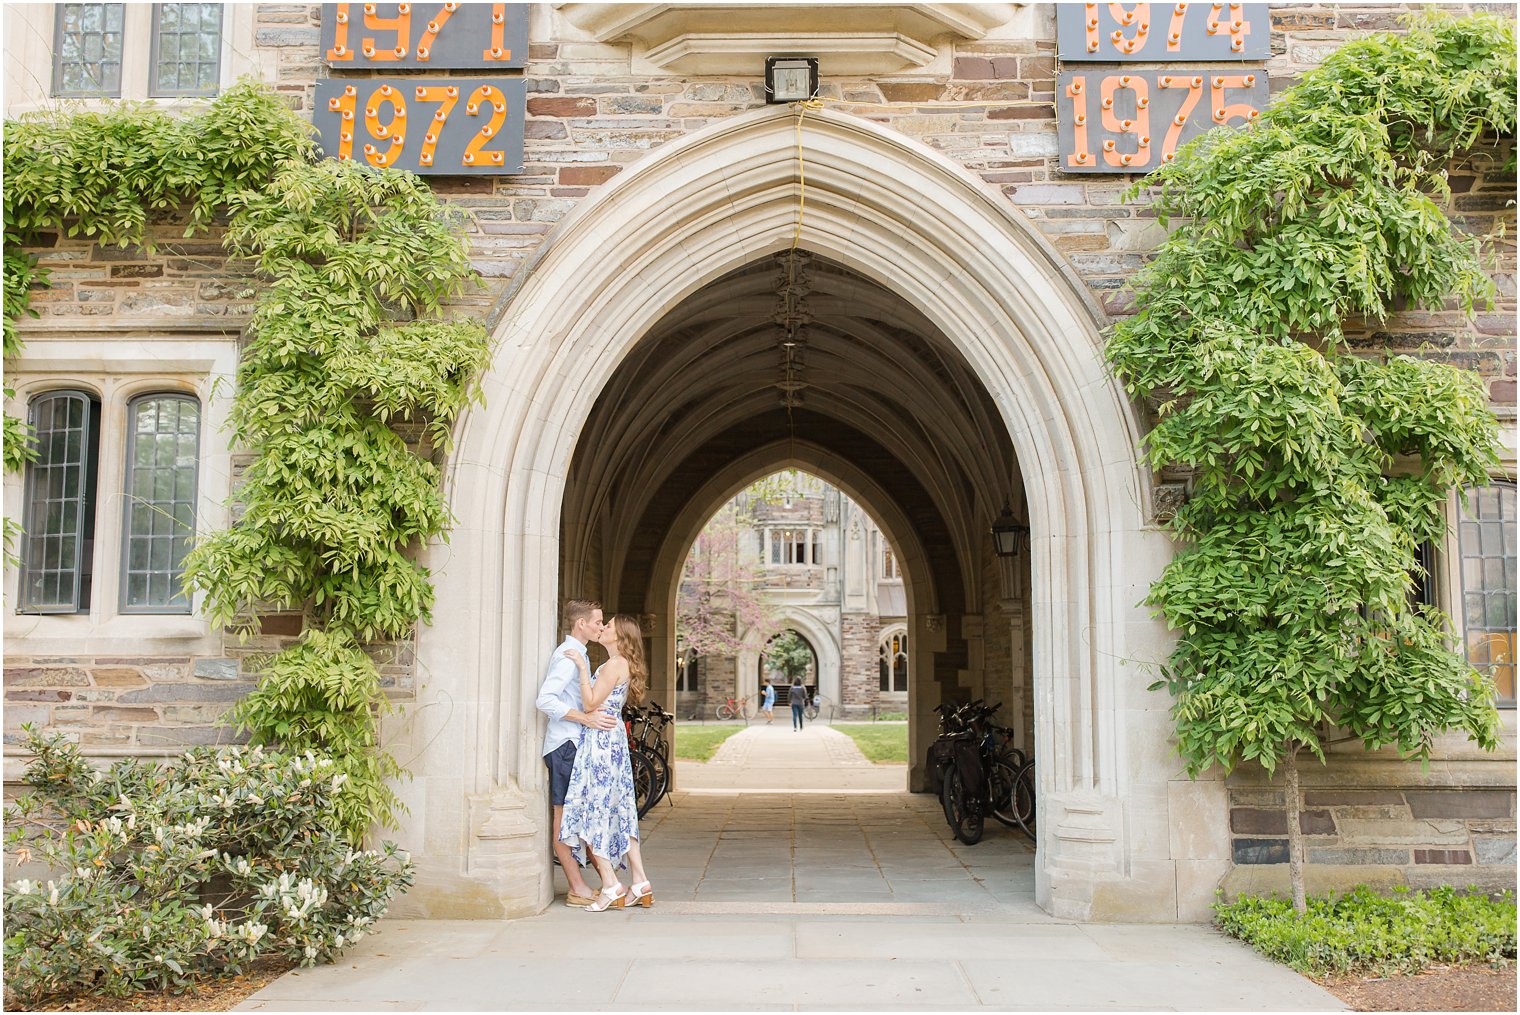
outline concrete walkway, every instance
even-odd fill
[[[593,1010],[1234,1010],[1285,1011],[1344,1010],[1333,995],[1206,927],[1077,925],[1052,919],[1033,905],[1034,848],[1024,836],[993,825],[976,847],[951,839],[937,802],[920,794],[813,789],[790,791],[682,790],[643,821],[644,854],[658,900],[652,909],[589,914],[557,903],[539,917],[512,921],[388,921],[333,965],[286,974],[239,1007],[248,1011]]]
[[[801,731],[792,730],[789,717],[778,714],[774,724],[766,724],[763,718],[723,742],[708,763],[676,760],[676,784],[684,789],[726,789],[746,792],[784,790],[852,790],[897,791],[906,790],[906,765],[878,765],[865,758],[851,737],[822,724],[810,723]]]

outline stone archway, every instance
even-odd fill
[[[805,609],[793,607],[782,607],[777,616],[781,631],[793,630],[800,636],[812,651],[815,662],[819,693],[832,700],[839,701],[841,654],[836,633],[820,623],[816,616]],[[741,693],[754,693],[757,687],[760,658],[770,639],[761,636],[761,632],[753,628],[744,637],[744,644],[738,656],[738,671],[741,675]]]
[[[1223,804],[1218,784],[1181,782],[1167,751],[1166,704],[1124,660],[1163,655],[1167,633],[1136,604],[1171,553],[1167,537],[1147,521],[1150,476],[1137,459],[1138,418],[1100,359],[1101,315],[1057,255],[997,194],[933,151],[858,117],[821,110],[801,126],[809,189],[799,242],[898,293],[950,338],[992,398],[1017,456],[1031,523],[1032,629],[1041,812],[1037,900],[1063,917],[1169,919],[1202,913],[1228,863],[1222,842]],[[419,705],[410,729],[417,778],[402,790],[418,819],[406,836],[423,862],[413,908],[457,914],[466,895],[480,914],[536,912],[551,899],[539,720],[532,705],[545,653],[554,640],[563,498],[571,455],[608,372],[662,315],[721,274],[793,244],[798,209],[796,113],[778,108],[740,116],[661,148],[563,220],[504,311],[482,408],[466,417],[446,478],[457,523],[450,546],[431,548],[428,561],[439,577],[435,625],[419,638]]]

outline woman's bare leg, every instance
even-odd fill
[[[627,859],[632,884],[637,884],[649,881],[642,863],[641,853],[637,837],[630,837],[627,855]]]

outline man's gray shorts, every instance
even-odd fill
[[[543,757],[549,771],[550,781],[550,801],[552,806],[562,806],[565,802],[577,751],[574,742],[568,740]]]

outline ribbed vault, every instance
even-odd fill
[[[1017,504],[1022,497],[1013,450],[992,401],[951,342],[903,298],[839,264],[812,255],[788,282],[784,254],[757,260],[706,285],[677,306],[614,368],[587,423],[570,471],[562,542],[567,585],[594,589],[619,610],[664,613],[667,590],[652,584],[666,535],[698,489],[717,471],[765,446],[794,453],[796,447],[824,449],[872,476],[912,528],[925,550],[935,611],[955,614],[979,611],[988,522],[1006,501]],[[799,290],[808,319],[788,360],[779,293]]]

